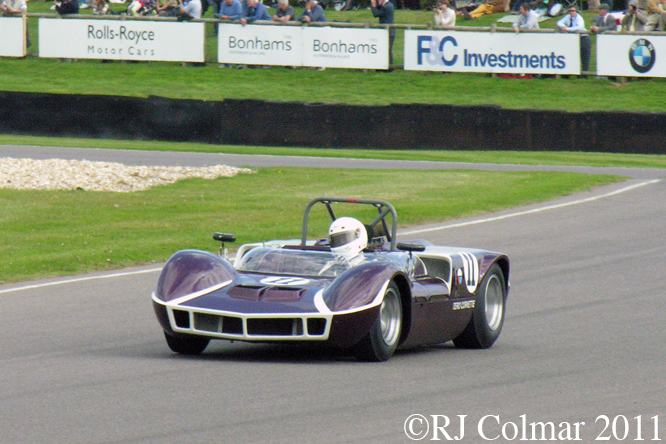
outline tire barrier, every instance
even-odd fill
[[[571,151],[648,154],[666,154],[666,113],[603,111],[575,113],[553,110],[504,109],[498,106],[475,106],[408,104],[373,106],[228,99],[220,102],[174,99],[157,97],[139,98],[112,96],[90,96],[11,92],[0,92],[0,133],[45,136],[212,143],[217,144],[333,148],[547,151]]]

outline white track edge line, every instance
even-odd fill
[[[37,284],[0,290],[0,294],[22,291],[23,290],[35,289],[40,288],[65,284],[92,280],[103,279],[150,273],[161,271],[163,268],[156,268],[152,269],[117,273],[105,275],[93,276],[79,278],[67,279],[66,280],[50,282],[41,284]]]
[[[625,187],[608,193],[574,201],[542,207],[524,211],[503,215],[482,219],[436,227],[407,231],[400,231],[399,235],[408,235],[425,233],[473,225],[490,222],[541,212],[594,201],[620,194],[637,188],[656,183],[661,181],[661,179],[654,179]]]

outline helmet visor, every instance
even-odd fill
[[[332,234],[330,236],[330,247],[333,248],[339,247],[347,244],[357,239],[358,235],[357,230],[351,230],[353,231],[348,231]]]

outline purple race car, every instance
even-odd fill
[[[250,244],[239,247],[233,264],[223,257],[205,251],[183,250],[173,255],[164,266],[152,299],[155,312],[164,332],[168,346],[176,353],[194,355],[202,353],[212,338],[254,342],[284,342],[297,341],[318,342],[349,350],[361,361],[384,361],[390,358],[396,349],[451,341],[461,348],[488,348],[496,341],[502,329],[509,286],[509,258],[505,255],[482,250],[435,246],[423,240],[396,243],[397,217],[395,209],[386,201],[322,197],[310,201],[305,209],[301,239]],[[307,240],[308,221],[311,208],[317,203],[324,206],[332,220],[327,238],[314,241]],[[343,204],[366,204],[376,208],[377,215],[366,225],[351,217],[337,217],[335,211]],[[213,237],[222,243],[235,241],[235,235],[215,233]]]

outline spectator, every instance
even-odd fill
[[[395,9],[393,4],[388,0],[371,0],[372,16],[379,18],[379,24],[392,25],[394,24],[394,15]],[[389,71],[392,69],[393,59],[392,51],[396,33],[395,27],[389,27]]]
[[[246,25],[248,23],[252,23],[258,20],[265,20],[270,21],[271,17],[268,12],[266,8],[262,3],[258,3],[258,0],[247,0],[247,9],[244,14],[240,21],[242,25]]]
[[[78,14],[79,10],[79,5],[78,0],[64,0],[61,2],[54,0],[55,9],[59,15],[63,15],[74,14]]]
[[[218,15],[219,19],[232,20],[240,20],[243,14],[242,6],[239,0],[224,0],[220,7]]]
[[[278,21],[284,23],[286,23],[295,19],[295,12],[292,6],[290,6],[288,0],[278,0],[277,7],[275,13],[273,17],[273,21]]]
[[[11,14],[23,14],[27,13],[27,5],[26,0],[5,0],[0,3],[0,12]],[[26,25],[26,48],[31,46],[28,29]]]
[[[139,12],[143,7],[143,3],[142,0],[133,0],[128,7],[127,12],[130,15],[135,16],[140,15]]]
[[[647,25],[651,25],[656,27],[656,31],[663,31],[666,23],[666,10],[665,12],[663,6],[659,0],[648,0],[646,8],[648,23],[647,21]]]
[[[622,30],[629,32],[639,32],[644,31],[645,26],[647,22],[647,16],[643,12],[638,9],[638,4],[637,0],[633,0],[629,3],[629,7],[626,14],[623,18],[621,22]]]
[[[317,2],[316,0],[306,0],[305,11],[296,19],[302,23],[327,22],[323,9]]]
[[[557,26],[560,31],[566,33],[579,32],[580,38],[580,54],[582,71],[589,71],[589,64],[591,48],[591,41],[589,36],[586,31],[584,20],[582,16],[578,14],[576,5],[569,7],[568,12],[569,14],[558,21]],[[587,76],[583,75],[581,77],[585,78]]]
[[[95,15],[108,15],[109,11],[109,6],[106,0],[95,0],[93,3],[92,14]]]
[[[182,0],[178,0],[179,4],[179,11],[183,20],[191,19],[200,19],[202,14],[202,7],[201,0],[190,0],[185,3]]]
[[[516,20],[513,25],[513,28],[516,33],[526,30],[539,29],[538,20],[538,16],[536,12],[531,9],[528,3],[524,3],[520,5],[519,12],[520,16]]]
[[[0,11],[10,14],[22,14],[27,13],[27,4],[25,0],[5,0],[0,3]]]
[[[509,11],[509,6],[510,0],[488,0],[486,3],[482,4],[470,12],[463,8],[457,15],[463,15],[466,20],[472,20],[481,17],[481,16],[496,13]]]
[[[128,14],[135,16],[142,16],[151,15],[155,11],[156,5],[156,0],[133,0],[127,10]]]
[[[450,26],[455,26],[456,16],[455,11],[451,8],[448,0],[440,0],[437,6],[434,10],[434,21],[436,26],[441,26],[445,27]]]
[[[158,0],[156,7],[157,15],[163,17],[174,17],[178,15],[180,11],[179,6],[177,0]]]
[[[589,28],[592,33],[602,33],[606,31],[617,31],[617,23],[616,19],[609,14],[609,7],[605,3],[599,5],[598,12],[598,16],[593,18],[594,25]]]

